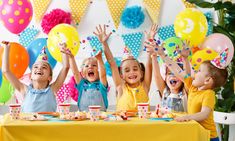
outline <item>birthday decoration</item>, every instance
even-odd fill
[[[112,76],[112,73],[111,68],[108,62],[109,61],[105,62],[105,65],[106,73],[108,76]],[[121,63],[121,58],[114,57],[114,60],[118,67],[120,67]]]
[[[72,17],[76,24],[78,24],[80,21],[85,12],[87,7],[89,3],[89,0],[69,0],[69,5],[72,13]]]
[[[220,55],[215,58],[216,59],[211,60],[211,63],[215,66],[220,69],[225,69],[227,65],[226,66],[228,53],[228,48],[227,48],[221,53],[220,54]]]
[[[143,33],[139,32],[137,33],[123,34],[122,37],[125,44],[131,51],[131,52],[136,59],[138,58],[140,49],[142,45],[142,43]]]
[[[229,64],[231,61],[233,57],[234,53],[234,49],[232,41],[225,35],[220,33],[215,33],[210,35],[209,35],[202,44],[201,47],[202,49],[206,49],[207,48],[211,49],[215,51],[219,54],[223,53],[223,51],[227,48],[228,48],[228,52],[225,66],[229,65]]]
[[[2,82],[2,84],[0,88],[0,103],[6,103],[11,97],[14,91],[14,88],[13,87],[7,79],[3,77]]]
[[[30,60],[29,61],[29,68],[31,69],[37,58],[41,51],[43,47],[47,46],[47,39],[45,38],[39,38],[35,40],[30,43],[28,47],[27,45],[27,49],[29,56]],[[51,55],[49,52],[48,48],[46,48],[46,53],[48,57],[48,63],[50,64],[51,68],[54,68],[57,62],[56,61]]]
[[[195,5],[188,2],[186,1],[188,0],[181,0],[186,8],[195,8]]]
[[[32,18],[33,11],[32,6],[30,0],[1,0],[0,3],[0,19],[3,24],[6,28],[6,29],[12,33],[17,34],[21,32],[27,27],[30,22]]]
[[[44,33],[48,34],[52,28],[59,24],[63,24],[62,23],[66,24],[70,24],[72,19],[71,16],[72,15],[68,12],[66,12],[60,9],[56,9],[52,10],[49,14],[44,15],[42,20],[41,25],[42,28]]]
[[[208,13],[210,12],[203,14],[206,16],[208,25],[208,30],[206,36],[207,36],[213,33],[213,26],[212,13]]]
[[[207,48],[200,50],[193,54],[191,61],[192,69],[193,67],[194,71],[198,71],[199,68],[202,62],[209,60],[211,61],[212,60],[219,55],[218,54],[216,51],[215,51],[211,49]]]
[[[29,62],[29,56],[27,50],[21,45],[17,43],[12,42],[10,43],[9,60],[9,67],[11,72],[18,78],[22,77],[26,70],[28,66]],[[0,66],[2,66],[2,57],[4,48],[2,46],[0,49]]]
[[[78,91],[75,86],[76,84],[76,82],[74,76],[72,76],[67,84],[69,87],[69,89],[70,93],[69,93],[71,98],[76,102],[78,101],[78,95],[79,95]]]
[[[35,19],[38,23],[39,22],[46,11],[51,2],[51,0],[33,0],[32,3],[33,1],[33,6]]]
[[[103,47],[99,40],[96,36],[92,36],[88,38],[91,39],[89,41],[90,45],[92,48],[92,54],[91,52],[92,56],[95,56],[99,51],[103,51],[102,47],[103,49]]]
[[[174,25],[167,25],[169,26],[164,26],[159,28],[158,34],[161,39],[164,40],[165,40],[171,37],[175,37],[176,36],[175,33],[174,29]]]
[[[140,6],[131,6],[133,7],[129,7],[124,10],[121,17],[121,21],[124,26],[128,28],[133,29],[138,28],[144,21],[145,17],[143,12]]]
[[[127,1],[128,0],[106,0],[106,1],[108,5],[108,7],[111,13],[111,15],[114,21],[115,27],[118,28],[120,21],[120,19],[122,12],[126,5]]]
[[[204,39],[206,37],[207,29],[208,31],[208,26],[206,18],[202,12],[194,8],[187,8],[178,14],[174,23],[174,27],[176,35],[182,39],[182,40],[186,40],[190,41],[190,46],[196,46],[200,44]]]
[[[166,54],[175,61],[177,61],[180,57],[181,55],[179,53],[180,49],[181,51],[183,47],[183,43],[181,39],[176,37],[172,37],[167,39],[164,41],[164,46]]]
[[[66,43],[67,47],[75,57],[76,53],[77,54],[80,44],[80,41],[78,33],[76,29],[70,25],[66,24],[60,24],[56,26],[49,32],[48,36],[47,45],[50,53],[53,57],[56,60],[60,62],[62,61],[62,56],[60,50],[60,49],[58,46],[59,43]]]
[[[39,30],[34,27],[29,28],[31,27],[27,28],[22,32],[20,34],[19,40],[20,44],[24,46],[25,47],[27,47],[35,38],[38,34],[39,32]]]
[[[147,11],[147,12],[149,15],[153,23],[158,23],[158,19],[160,14],[161,0],[144,0],[143,3]]]

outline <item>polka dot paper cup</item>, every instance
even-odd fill
[[[9,107],[10,116],[12,120],[20,119],[21,105],[19,104],[10,104]]]
[[[93,106],[89,106],[89,110],[90,118],[91,121],[98,121],[100,116],[100,110],[101,106],[97,105],[91,105]]]
[[[148,115],[149,103],[139,103],[137,104],[138,110],[138,114],[139,118],[144,119],[146,119],[148,117],[147,113]]]
[[[62,119],[66,119],[67,116],[69,116],[70,104],[68,103],[62,103],[58,105],[59,112],[60,114],[60,118]]]

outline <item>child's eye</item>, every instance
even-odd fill
[[[125,70],[125,72],[129,72],[131,70],[127,69],[129,70]]]
[[[84,66],[87,68],[90,66],[86,65]]]
[[[138,68],[135,68],[132,70],[137,71],[138,71]]]
[[[91,66],[96,67],[98,65],[93,65]]]

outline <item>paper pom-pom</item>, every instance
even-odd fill
[[[67,85],[69,86],[70,94],[71,98],[75,101],[77,102],[78,100],[78,95],[79,95],[78,91],[75,86],[76,84],[74,76],[72,76],[69,81]]]
[[[121,17],[121,21],[124,26],[128,28],[134,29],[137,28],[144,22],[145,16],[140,6],[131,6],[133,7],[126,8],[123,12]]]
[[[42,21],[41,26],[42,28],[44,33],[48,34],[52,28],[59,24],[66,23],[66,24],[70,24],[71,22],[71,14],[68,12],[66,12],[60,9],[56,9],[52,10],[49,14],[44,15]]]

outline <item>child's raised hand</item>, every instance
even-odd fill
[[[67,44],[65,43],[59,43],[58,45],[60,49],[61,52],[66,54],[70,57],[74,57],[73,56],[69,48],[67,48]]]
[[[102,51],[99,51],[94,57],[98,60],[102,59]]]
[[[103,25],[103,29],[101,25],[98,26],[96,26],[96,32],[93,32],[98,38],[101,43],[102,43],[106,42],[112,33],[111,31],[108,35],[106,32],[106,27],[107,26]]]
[[[146,46],[146,51],[152,55],[157,55],[155,54],[161,55],[165,55],[163,46],[165,45],[163,44],[160,46],[158,46],[156,42],[152,41],[153,42],[147,41],[145,41],[144,44],[145,48]]]
[[[145,31],[145,35],[146,39],[154,39],[155,36],[158,31],[158,25],[157,24],[153,24],[150,29],[149,32]]]
[[[190,54],[190,50],[191,52],[190,48],[189,43],[190,45],[190,41],[187,41],[187,40],[183,42],[183,48],[180,52],[180,54],[183,58],[187,58]]]

